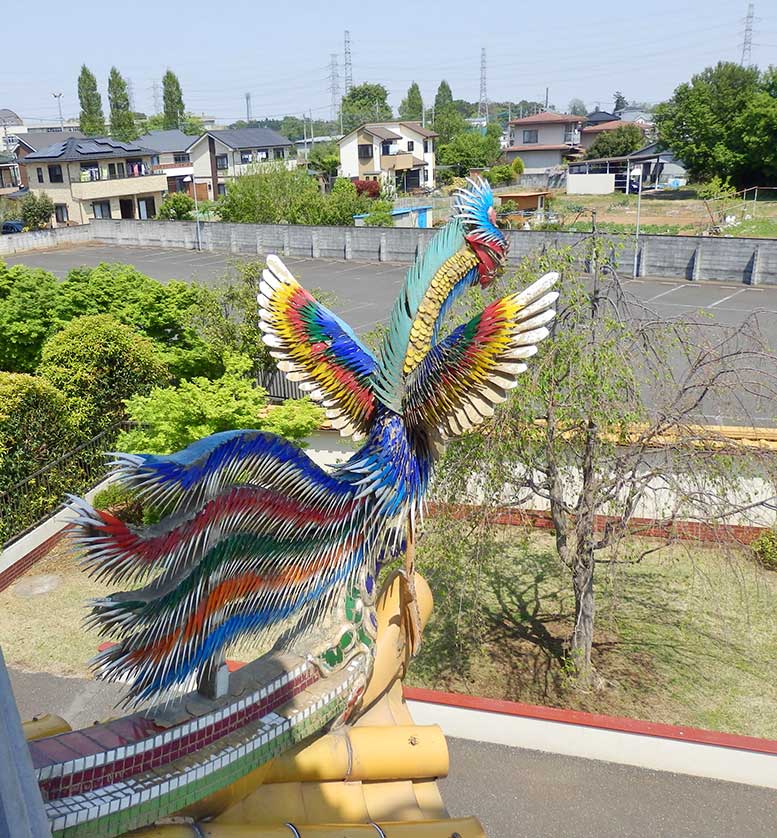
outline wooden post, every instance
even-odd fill
[[[415,537],[412,514],[408,514],[407,526],[405,568],[405,574],[408,599],[409,621],[407,641],[409,645],[411,657],[418,653],[421,643],[421,637],[422,633],[420,612],[415,583]]]

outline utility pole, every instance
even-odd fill
[[[749,2],[745,23],[744,37],[742,45],[741,66],[750,66],[752,62],[752,42],[754,18],[754,2]]]
[[[351,49],[350,32],[345,29],[344,36],[344,95],[347,96],[353,86],[352,60]]]
[[[246,105],[246,121],[250,122],[252,118],[251,107],[251,93],[249,92],[244,93]]]
[[[485,117],[486,123],[488,123],[488,104],[486,82],[486,50],[484,46],[481,51],[480,84],[480,95],[478,107],[478,117]]]
[[[61,101],[63,95],[62,91],[57,93],[52,93],[52,96],[57,100],[59,116],[60,127],[60,131],[64,131],[64,126],[62,110]]]
[[[340,106],[340,101],[341,97],[340,90],[340,81],[338,61],[338,56],[335,52],[330,55],[330,71],[329,75],[331,107],[331,120],[335,122]]]

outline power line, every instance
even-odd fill
[[[742,45],[741,61],[740,62],[742,66],[750,66],[752,62],[752,45],[754,14],[754,2],[749,2],[745,23],[744,37]]]
[[[481,51],[480,82],[480,95],[478,107],[478,117],[485,117],[487,123],[488,119],[488,104],[486,82],[486,50],[484,46]]]
[[[331,101],[331,119],[336,120],[340,104],[341,97],[340,90],[340,81],[338,61],[338,55],[333,52],[330,56],[329,86]]]
[[[347,96],[353,86],[352,60],[351,49],[350,32],[345,29],[344,36],[344,92]]]

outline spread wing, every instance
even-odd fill
[[[278,257],[269,255],[258,298],[260,313],[260,327],[264,333],[264,340],[282,372],[325,407],[327,417],[342,435],[364,436],[375,408],[371,377],[377,366],[375,358],[359,340],[347,324],[313,298],[297,281]]]
[[[492,303],[473,319],[457,328],[445,339],[433,347],[409,377],[404,402],[406,421],[411,428],[425,426],[436,430],[445,438],[459,436],[493,415],[495,406],[507,399],[507,392],[516,386],[518,374],[527,369],[523,361],[537,352],[537,344],[549,334],[547,325],[556,314],[552,307],[559,294],[549,290],[558,278],[558,274],[552,273],[544,276],[520,293],[505,297]]]

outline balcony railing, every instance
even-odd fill
[[[135,170],[126,170],[122,172],[118,172],[111,173],[105,170],[95,169],[82,170],[79,182],[84,183],[108,180],[116,180],[139,177],[151,176],[157,173],[150,167],[144,165]]]

